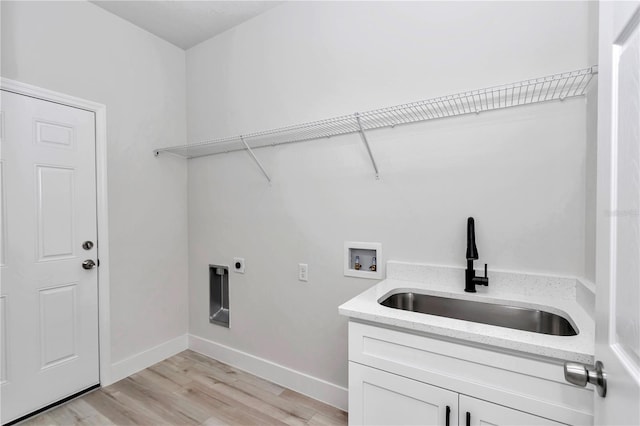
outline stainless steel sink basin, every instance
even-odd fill
[[[550,335],[563,336],[571,336],[579,334],[570,321],[559,315],[540,310],[500,304],[496,304],[442,297],[409,292],[404,292],[391,295],[378,303],[387,307],[463,320]]]

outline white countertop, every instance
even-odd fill
[[[387,278],[339,307],[340,314],[360,320],[402,328],[412,331],[453,338],[556,359],[580,362],[590,365],[594,363],[594,320],[576,300],[576,287],[581,285],[576,279],[504,272],[489,271],[489,287],[477,287],[477,293],[464,293],[464,269],[397,262],[387,262]],[[377,303],[389,295],[400,292],[410,292],[462,299],[498,303],[507,303],[514,306],[535,308],[561,315],[571,320],[578,330],[578,336],[556,336],[518,330],[385,307]]]

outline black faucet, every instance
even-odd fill
[[[475,230],[473,217],[469,217],[467,223],[467,247],[466,251],[467,267],[465,274],[465,292],[476,292],[475,285],[481,285],[488,286],[487,265],[485,263],[484,272],[484,277],[475,277],[475,270],[473,265],[473,261],[478,259],[478,253],[475,241]]]

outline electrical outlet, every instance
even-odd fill
[[[301,281],[308,281],[308,265],[309,264],[299,263],[298,268],[298,280]]]
[[[244,273],[245,271],[245,262],[244,258],[241,258],[237,257],[233,259],[233,270],[238,273]]]

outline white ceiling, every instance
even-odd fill
[[[94,4],[126,20],[179,47],[186,49],[223,32],[264,12],[282,3],[282,1],[202,1],[180,0],[163,1],[135,0],[131,1],[113,0],[91,0]]]

